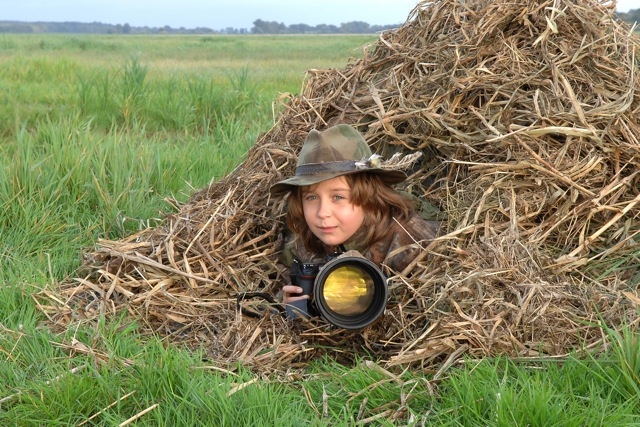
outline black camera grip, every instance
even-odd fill
[[[302,292],[292,296],[301,296],[306,295],[310,297],[313,293],[314,281],[320,265],[314,264],[306,264],[302,263],[298,260],[294,260],[292,267],[290,271],[291,285],[297,286],[302,288]],[[285,307],[286,309],[287,318],[305,317],[309,317],[313,314],[309,303],[311,299],[305,299],[303,300],[288,302]]]

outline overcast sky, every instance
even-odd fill
[[[363,21],[371,25],[388,25],[404,23],[410,12],[420,0],[0,0],[0,20],[64,22],[62,21],[97,22],[113,24],[129,24],[133,26],[161,27],[167,25],[176,28],[186,28],[205,27],[217,30],[229,27],[251,29],[255,20],[276,21],[287,25],[303,23],[313,26],[320,24],[331,24],[339,26],[342,22]],[[617,10],[623,12],[640,7],[640,0],[619,0]]]

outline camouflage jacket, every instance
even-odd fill
[[[343,245],[346,250],[355,250],[359,252],[388,273],[401,273],[429,243],[436,237],[440,225],[439,221],[426,221],[416,214],[402,222],[394,221],[385,239],[379,241],[372,246],[366,247],[357,233]],[[281,263],[286,267],[290,267],[295,257],[304,262],[324,262],[329,253],[317,254],[308,252],[297,238],[290,236],[284,240],[284,247],[280,259]]]

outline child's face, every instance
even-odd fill
[[[302,189],[302,202],[305,220],[314,235],[327,245],[333,246],[342,244],[355,234],[364,221],[364,213],[362,208],[351,203],[351,190],[346,180],[342,175]]]

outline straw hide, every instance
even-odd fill
[[[35,297],[55,326],[127,312],[154,333],[193,347],[206,347],[211,358],[221,364],[240,362],[262,372],[300,367],[323,354],[348,364],[358,354],[373,353],[388,367],[396,365],[430,369],[465,354],[476,356],[548,357],[599,346],[603,337],[599,321],[612,327],[637,323],[640,243],[640,105],[638,39],[629,27],[614,16],[614,4],[592,0],[532,0],[515,2],[480,0],[439,0],[419,3],[401,27],[381,34],[375,43],[343,69],[309,70],[300,95],[281,98],[281,111],[273,128],[261,135],[243,163],[226,177],[198,191],[158,226],[117,241],[101,240],[87,252],[78,275]],[[276,294],[285,279],[277,264],[285,200],[271,198],[268,186],[293,174],[297,154],[308,131],[339,123],[354,124],[365,136],[374,151],[389,159],[394,153],[423,155],[405,169],[410,179],[400,187],[422,202],[425,216],[443,218],[443,231],[404,272],[395,272],[390,279],[390,299],[385,314],[375,323],[357,332],[342,330],[315,319],[293,323],[270,311],[256,319],[238,311],[235,298],[240,292],[257,291]]]

